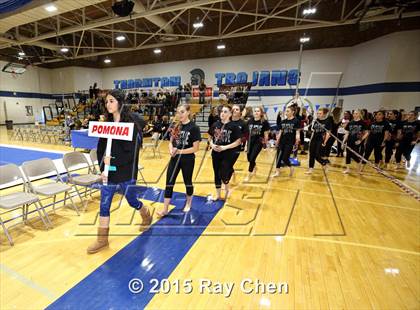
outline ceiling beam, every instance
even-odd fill
[[[235,15],[231,18],[229,22],[226,26],[222,31],[221,33],[224,34],[229,27],[232,23],[237,17],[239,14],[240,13],[235,13]],[[247,0],[245,1],[244,1],[242,6],[240,7],[238,11],[241,11],[245,6],[248,2],[248,0]],[[222,13],[221,11],[220,13]]]
[[[164,7],[158,9],[145,11],[140,13],[133,14],[129,16],[125,17],[115,17],[111,18],[107,17],[99,20],[81,25],[71,27],[67,27],[62,29],[58,32],[54,31],[21,41],[19,41],[19,44],[27,44],[54,37],[81,31],[105,26],[125,22],[134,19],[142,18],[171,12],[178,10],[184,10],[225,1],[226,0],[198,0],[196,1],[191,1],[176,5]],[[0,49],[10,47],[12,44],[4,44],[0,45]]]
[[[283,0],[279,1],[278,2],[274,8],[272,9],[268,15],[270,15],[270,16],[274,15],[275,10],[278,8],[283,1]],[[267,21],[265,20],[263,21],[262,21],[260,25],[257,28],[258,31],[265,23]],[[297,19],[297,16],[296,17]]]
[[[75,56],[78,56],[78,53],[83,39],[85,31],[83,30],[80,38],[78,46],[76,52]]]
[[[171,34],[165,33],[159,33],[148,31],[139,31],[127,30],[123,30],[125,31],[120,31],[122,32],[132,34],[151,35],[155,34],[155,35],[159,36],[170,37],[188,37],[207,38],[218,38],[215,36],[210,36],[200,35],[194,34],[196,35],[181,34],[175,33]],[[95,30],[106,32],[111,32],[116,30],[114,30],[103,28],[95,28]]]
[[[299,31],[311,29],[324,28],[332,27],[331,25],[327,25],[322,23],[316,24],[307,24],[295,26],[273,28],[260,30],[255,30],[224,35],[220,37],[196,38],[171,42],[165,42],[146,45],[136,48],[123,48],[116,50],[112,50],[76,56],[75,59],[97,56],[107,55],[138,50],[150,49],[158,47],[172,46],[202,42],[219,40],[220,39],[225,39],[242,37],[247,36],[262,35],[266,34],[287,32],[294,31]],[[398,14],[385,15],[372,17],[363,19],[360,23],[365,23],[398,19],[399,18]],[[401,18],[420,17],[420,11],[404,13]],[[337,23],[332,26],[348,25],[357,23],[358,19],[354,18],[341,23]],[[44,61],[47,63],[63,61],[63,59],[55,59]]]
[[[158,31],[157,31],[151,35],[151,36],[146,39],[140,44],[136,47],[138,48],[142,46],[157,35],[169,25],[178,19],[178,17],[182,15],[186,10],[187,9],[183,9],[163,26],[158,29]]]
[[[213,11],[225,13],[230,13],[236,15],[236,14],[260,17],[263,18],[252,23],[247,26],[252,26],[267,20],[268,19],[275,19],[295,21],[302,21],[314,23],[322,23],[330,25],[338,24],[340,21],[334,22],[323,20],[316,19],[300,18],[293,17],[280,15],[282,13],[286,11],[284,9],[271,15],[264,14],[245,11],[234,11],[227,9],[222,9],[213,7],[213,8],[209,7],[205,7],[202,9]],[[309,0],[304,0],[292,6],[294,7],[303,3],[307,2]],[[290,7],[286,9],[287,11]]]
[[[203,23],[205,19],[209,13],[210,12],[208,9],[204,16],[200,21],[200,23]],[[199,28],[195,28],[191,35],[191,38],[199,29]],[[214,5],[213,3],[212,8]]]
[[[361,7],[366,1],[365,0],[361,0],[345,17],[340,20],[345,21],[353,15],[355,11]]]

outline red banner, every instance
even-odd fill
[[[199,96],[200,91],[198,87],[194,87],[196,88],[193,88],[192,93],[193,98],[198,98]],[[205,97],[212,97],[213,91],[212,92],[212,87],[206,87],[205,93]]]

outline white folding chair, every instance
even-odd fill
[[[83,200],[78,189],[77,190],[77,185],[85,187],[85,198],[89,187],[90,191],[90,196],[92,196],[92,185],[101,182],[102,180],[101,176],[94,173],[93,172],[89,163],[84,154],[80,152],[76,151],[64,154],[63,161],[65,167],[67,172],[68,178],[68,182],[75,185],[75,188],[78,194],[80,199]],[[76,175],[72,175],[72,171],[83,168],[84,167],[88,168],[88,173],[84,174]]]
[[[2,186],[12,184],[17,181],[23,181],[23,191],[15,192],[0,196],[0,209],[6,210],[6,212],[2,212],[1,215],[22,208],[22,219],[23,223],[27,222],[30,205],[34,205],[38,214],[47,230],[52,225],[47,213],[41,203],[38,196],[36,194],[27,192],[27,184],[18,166],[9,163],[8,165],[0,166],[0,185]],[[15,245],[3,221],[0,216],[0,223],[11,246]],[[45,217],[45,219],[41,212],[42,210]]]
[[[143,146],[143,150],[146,151],[146,149],[151,148],[153,152],[154,158],[156,155],[156,151],[158,154],[160,159],[161,157],[159,146],[159,143],[160,133],[156,132],[154,132],[151,138],[151,143],[144,143]]]
[[[67,199],[67,194],[71,202],[72,206],[78,215],[80,215],[79,211],[72,198],[70,192],[73,186],[64,183],[56,167],[51,159],[47,158],[42,158],[36,160],[28,161],[23,163],[22,166],[23,171],[28,181],[30,191],[35,194],[48,197],[53,197],[53,210],[55,213],[56,200],[56,196],[59,194],[64,193],[64,206]],[[36,185],[32,182],[52,175],[56,175],[56,180],[45,184]]]

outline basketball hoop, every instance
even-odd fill
[[[25,73],[26,69],[26,65],[18,63],[8,63],[3,67],[2,72],[10,73],[14,79],[17,79],[17,76],[21,74]]]

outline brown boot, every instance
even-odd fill
[[[149,210],[145,207],[144,207],[140,210],[140,214],[142,218],[142,222],[139,229],[140,231],[144,231],[148,230],[152,222],[152,217]],[[143,213],[142,211],[143,209]]]
[[[108,242],[109,228],[99,227],[98,228],[97,239],[93,244],[88,247],[87,252],[89,254],[93,254],[98,252],[107,247],[108,247],[109,243]]]

